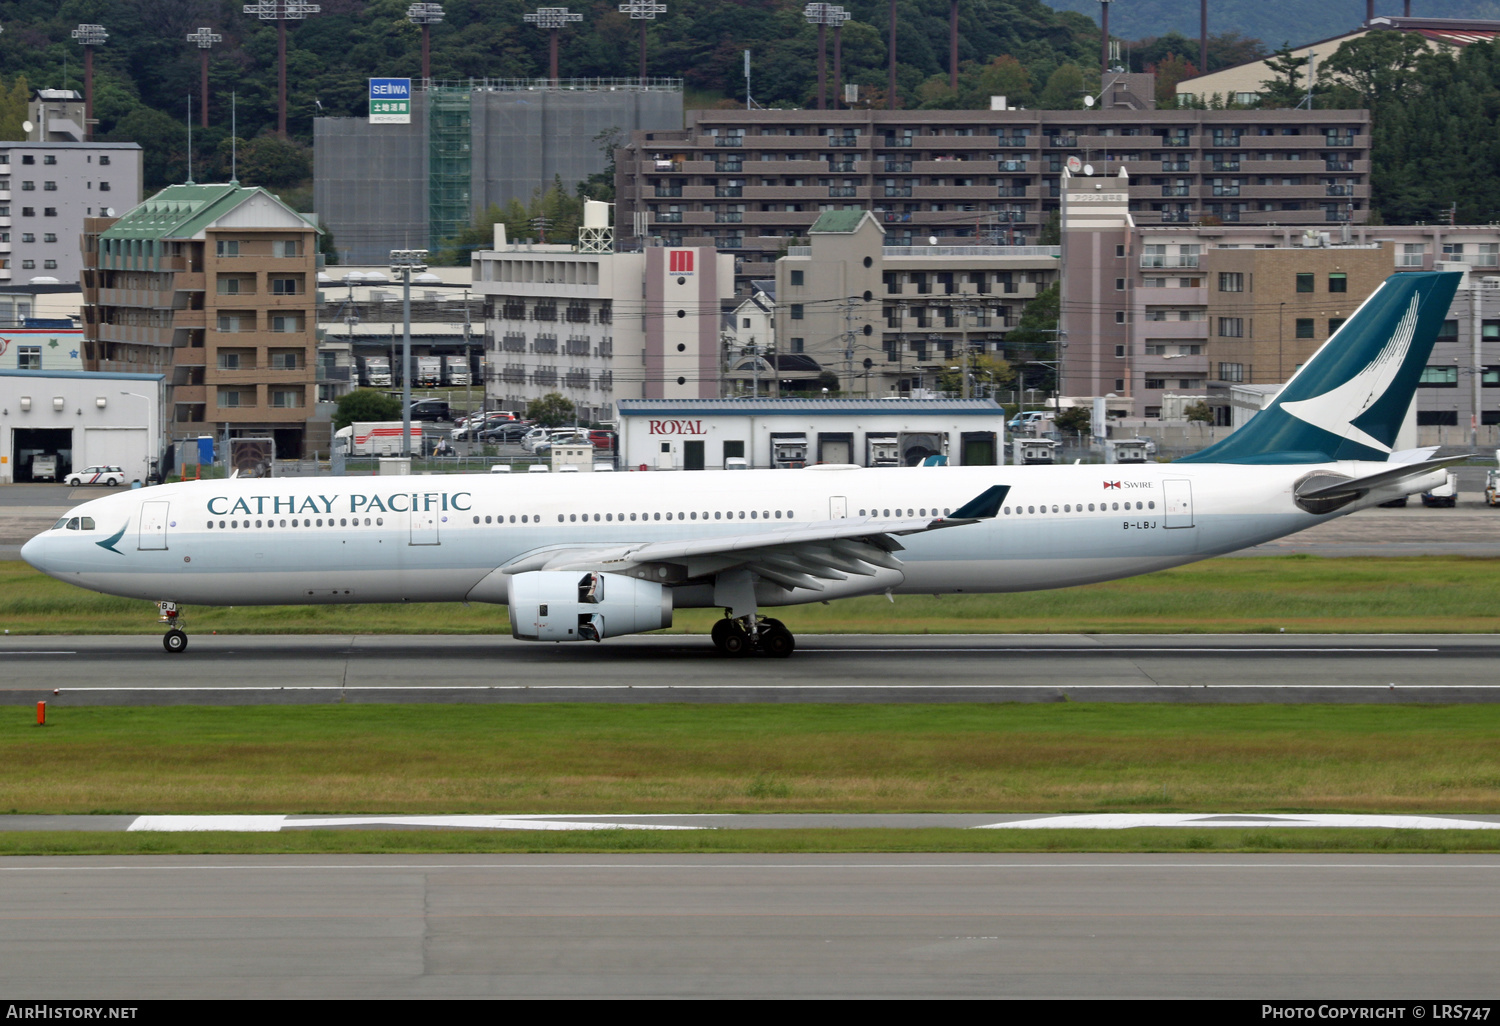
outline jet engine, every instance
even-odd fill
[[[560,642],[593,640],[671,627],[673,619],[672,591],[663,585],[618,574],[570,571],[535,571],[515,575],[509,586],[509,610],[513,635],[516,639]]]

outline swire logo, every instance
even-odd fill
[[[1104,482],[1105,490],[1112,489],[1117,489],[1121,488],[1121,482],[1117,481],[1112,482],[1108,481]]]

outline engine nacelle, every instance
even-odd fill
[[[572,571],[535,571],[517,575],[510,581],[509,606],[513,637],[518,639],[559,642],[597,640],[671,627],[673,619],[672,591],[661,584],[616,574]]]

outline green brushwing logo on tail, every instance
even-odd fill
[[[1228,438],[1177,462],[1240,463],[1317,463],[1344,460],[1385,461],[1392,450],[1461,276],[1453,272],[1398,273],[1389,278],[1288,382],[1272,404]]]

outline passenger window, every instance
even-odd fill
[[[1006,506],[1003,509],[1003,515],[1009,515],[1011,511],[1010,512],[1010,507]]]
[[[1027,511],[1030,515],[1035,513],[1035,507],[1031,506],[1027,506]]]
[[[781,519],[782,515],[781,511],[779,510],[775,512],[775,516],[777,519]],[[861,511],[861,515],[863,515],[863,511]]]
[[[213,521],[209,521],[208,523],[207,521],[207,528],[211,530],[215,527]]]
[[[715,511],[714,515],[714,519],[717,520],[721,519],[722,515],[721,511]]]
[[[376,526],[383,526],[383,518],[376,518]]]
[[[654,519],[659,521],[661,519],[661,515],[660,512],[658,512],[654,514]]]
[[[1148,501],[1147,505],[1148,509],[1154,509],[1155,505],[1154,501]]]

